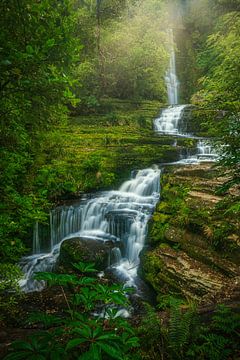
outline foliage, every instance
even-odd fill
[[[19,283],[18,283],[22,276],[21,271],[17,265],[13,265],[8,263],[3,263],[5,264],[0,264],[0,322],[5,320],[7,318],[11,318],[15,316],[18,311],[17,304],[22,295],[20,292]]]
[[[197,309],[192,305],[186,307],[181,305],[172,299],[172,304],[170,310],[168,321],[160,320],[160,314],[158,314],[149,306],[147,306],[147,311],[138,330],[141,343],[141,358],[146,360],[151,359],[186,360],[195,359],[204,360],[237,359],[239,348],[239,333],[240,317],[238,313],[223,305],[219,305],[206,323],[204,318],[202,319],[197,313]]]
[[[186,350],[194,337],[194,330],[196,330],[196,311],[194,307],[190,308],[186,311],[181,310],[181,307],[173,306],[170,311],[170,316],[168,332],[168,345],[172,358],[177,359],[183,359],[185,354]]]
[[[0,38],[1,43],[0,56],[0,90],[1,128],[0,132],[1,142],[0,187],[1,197],[1,219],[1,235],[0,248],[2,261],[15,261],[25,250],[22,241],[28,234],[29,229],[35,221],[42,221],[46,220],[45,210],[50,206],[47,197],[47,181],[45,185],[45,194],[42,189],[36,189],[34,182],[38,171],[46,161],[51,151],[47,144],[45,132],[50,134],[56,126],[65,122],[67,110],[65,104],[74,100],[70,88],[73,82],[71,76],[76,57],[81,45],[76,43],[74,35],[76,21],[71,0],[61,1],[48,1],[38,2],[30,0],[16,1],[4,1],[0,3],[0,19],[2,26]]]
[[[158,242],[165,241],[165,233],[168,229],[171,223],[172,224],[177,227],[184,228],[189,225],[190,221],[190,217],[191,210],[188,205],[186,201],[186,196],[190,189],[186,185],[180,184],[173,184],[171,176],[165,175],[162,179],[162,184],[161,201],[158,205],[156,210],[153,216],[153,224],[150,235],[151,237],[151,241],[156,243]]]
[[[162,325],[162,321],[160,317],[152,307],[148,303],[145,306],[145,313],[143,317],[140,325],[137,332],[140,338],[141,350],[141,359],[150,359],[155,360],[159,359],[160,353],[163,357],[164,351],[164,347],[163,340],[165,333],[164,326]]]
[[[128,355],[131,350],[138,345],[138,338],[136,337],[132,328],[127,321],[120,317],[118,310],[119,306],[128,306],[128,301],[126,295],[130,290],[117,285],[107,285],[104,283],[97,283],[96,276],[90,278],[89,274],[95,275],[96,271],[93,264],[78,263],[73,265],[78,274],[66,274],[40,273],[36,274],[36,279],[47,281],[49,286],[57,285],[61,288],[66,301],[67,308],[63,316],[53,315],[45,313],[35,313],[31,315],[28,321],[32,323],[40,323],[44,325],[45,330],[39,332],[26,341],[16,341],[11,345],[12,351],[4,358],[7,360],[40,358],[38,359],[90,359],[129,359]]]
[[[204,75],[200,80],[200,86],[201,90],[198,92],[193,100],[203,108],[207,108],[218,110],[210,112],[207,127],[217,138],[216,143],[222,154],[221,164],[231,169],[233,181],[231,181],[231,186],[234,182],[239,184],[239,160],[240,138],[239,133],[240,129],[239,124],[239,79],[238,62],[240,51],[239,39],[240,17],[238,12],[230,12],[220,17],[213,33],[208,38],[205,50],[201,52],[199,60],[204,71]]]
[[[184,300],[179,297],[175,296],[177,295],[172,295],[170,292],[170,294],[164,295],[159,295],[158,297],[158,301],[157,308],[160,310],[165,310],[169,308],[175,308],[179,307],[184,304]]]
[[[107,95],[120,98],[134,98],[159,99],[166,100],[166,91],[163,79],[168,63],[168,56],[165,45],[167,41],[164,26],[159,26],[159,19],[164,25],[165,13],[162,1],[150,0],[141,4],[130,6],[129,15],[122,18],[120,22],[112,22],[108,28],[103,30],[101,46],[101,62],[102,90]],[[126,31],[129,35],[126,38]]]
[[[229,359],[232,356],[236,355],[239,350],[239,342],[240,316],[228,308],[223,305],[219,305],[214,314],[211,322],[209,326],[201,329],[198,337],[195,341],[190,347],[187,353],[189,359],[195,359],[196,357],[200,359],[215,360]]]

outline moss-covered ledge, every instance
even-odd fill
[[[162,185],[161,200],[157,206],[149,226],[148,247],[141,253],[141,275],[149,283],[159,295],[171,292],[180,294],[184,297],[200,301],[208,297],[214,297],[214,294],[221,292],[222,287],[227,288],[240,274],[239,241],[240,237],[238,220],[227,213],[233,201],[231,194],[227,194],[223,197],[215,194],[216,189],[226,180],[220,177],[216,168],[209,164],[194,165],[168,168],[163,175],[161,181]]]

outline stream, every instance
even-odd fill
[[[144,246],[148,230],[148,222],[160,198],[160,185],[161,165],[132,172],[131,178],[123,183],[118,190],[100,192],[92,196],[70,206],[60,206],[50,212],[50,237],[48,243],[48,250],[42,243],[38,224],[35,225],[33,240],[33,254],[22,258],[20,262],[20,266],[24,274],[23,278],[20,282],[20,286],[23,292],[41,291],[45,285],[44,281],[34,281],[34,273],[41,271],[53,271],[58,258],[62,242],[74,238],[104,242],[110,242],[114,244],[109,254],[109,266],[126,285],[137,288],[138,277],[137,272],[139,264],[139,255]],[[165,78],[168,91],[168,98],[170,106],[163,110],[158,118],[154,120],[154,130],[159,136],[166,135],[174,136],[176,146],[179,137],[187,137],[197,139],[197,146],[194,154],[183,154],[174,164],[193,164],[205,161],[215,161],[218,156],[207,139],[197,138],[193,135],[181,132],[179,125],[184,108],[189,105],[178,105],[178,88],[179,84],[176,73],[175,56],[172,31],[170,31],[171,40],[170,59],[169,69]]]

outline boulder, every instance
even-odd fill
[[[78,237],[67,239],[61,244],[60,253],[58,260],[57,268],[66,271],[71,268],[72,268],[71,264],[76,263],[80,261],[85,262],[94,262],[96,267],[99,271],[104,270],[108,267],[110,257],[111,249],[116,246],[115,242],[110,240],[106,241],[84,238]]]

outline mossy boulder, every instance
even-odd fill
[[[60,253],[57,266],[58,270],[64,270],[66,271],[72,268],[71,264],[76,263],[80,261],[85,262],[91,262],[95,263],[95,266],[99,271],[104,270],[108,267],[109,263],[111,249],[116,246],[115,241],[104,241],[78,237],[74,238],[68,239],[61,244]]]

